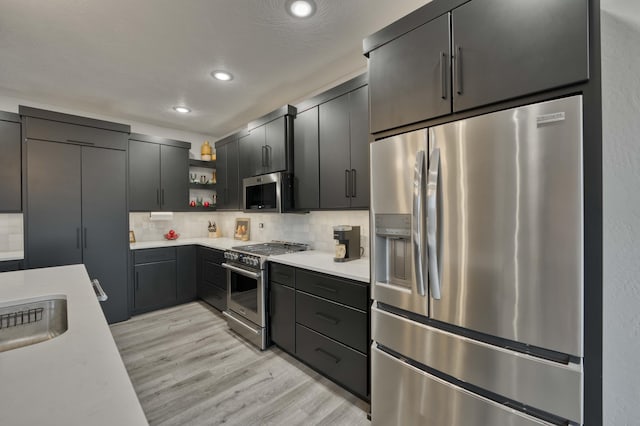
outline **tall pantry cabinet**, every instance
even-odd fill
[[[129,126],[21,107],[23,118],[26,215],[25,259],[28,268],[37,268],[84,263],[91,279],[98,278],[109,299],[101,305],[109,323],[128,319],[127,293],[128,216],[126,203],[127,147]]]

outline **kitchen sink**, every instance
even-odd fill
[[[0,307],[0,352],[31,345],[52,339],[62,334],[68,329],[67,312],[67,299],[63,296],[57,296],[42,300],[23,300],[13,305]]]

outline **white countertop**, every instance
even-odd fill
[[[48,341],[0,353],[0,375],[2,382],[0,389],[0,401],[1,423],[8,425],[88,425],[97,426],[126,425],[131,426],[148,424],[99,304],[90,283],[89,277],[83,264],[69,266],[0,273],[0,306],[17,304],[21,299],[38,298],[45,296],[67,296],[68,331]]]
[[[363,282],[369,283],[370,272],[369,267],[369,258],[363,258],[346,262],[333,262],[333,254],[311,250],[308,251],[272,256],[268,258],[270,262],[275,262],[323,273]]]
[[[368,283],[370,274],[369,267],[369,258],[364,258],[347,262],[334,262],[332,253],[311,250],[302,252],[273,256],[268,257],[269,261],[276,262],[345,278]],[[229,238],[219,238],[215,239],[205,238],[179,238],[176,240],[164,240],[144,242],[139,242],[130,244],[131,250],[188,245],[199,245],[217,249],[224,250],[237,246],[260,243],[260,241],[242,241]]]
[[[179,246],[188,245],[198,245],[221,250],[225,250],[235,246],[258,243],[255,241],[243,241],[230,238],[220,237],[222,238],[179,238],[175,240],[162,240],[142,242],[130,243],[130,249],[132,250],[154,248]]]
[[[0,261],[20,260],[24,259],[24,252],[22,251],[0,251]]]

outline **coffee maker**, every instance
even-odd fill
[[[339,225],[341,226],[333,226],[333,237],[335,241],[335,251],[334,262],[344,262],[359,259],[360,257],[360,226]]]

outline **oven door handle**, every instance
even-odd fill
[[[234,272],[247,277],[251,278],[258,279],[261,277],[261,273],[258,273],[246,270],[223,262],[221,266]]]

